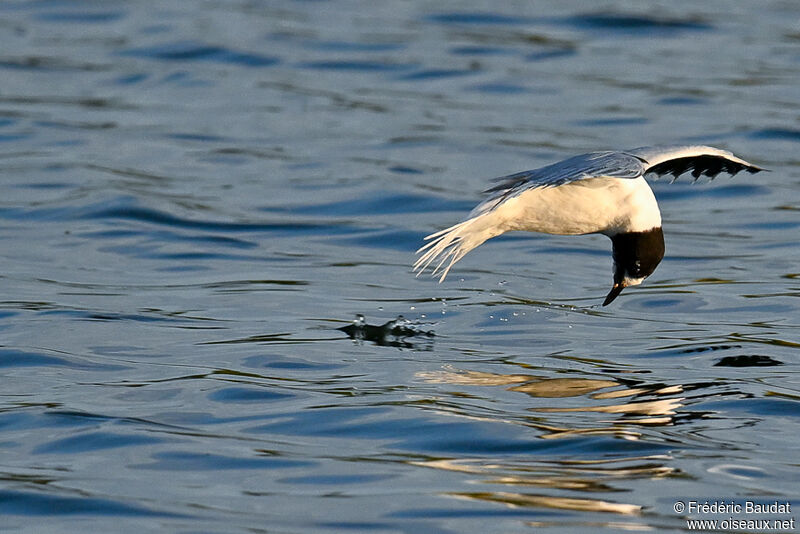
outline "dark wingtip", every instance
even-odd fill
[[[606,297],[602,305],[606,306],[612,302],[621,293],[624,287],[621,283],[615,283],[610,291]]]

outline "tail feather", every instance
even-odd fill
[[[431,276],[436,276],[441,270],[440,283],[444,280],[454,264],[470,251],[478,246],[488,239],[504,232],[504,230],[498,227],[487,214],[482,214],[425,237],[425,241],[431,241],[416,251],[421,255],[414,264],[413,269],[418,276],[436,261]]]

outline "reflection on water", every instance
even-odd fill
[[[495,493],[464,493],[454,494],[456,497],[502,503],[518,507],[540,507],[580,511],[603,512],[611,512],[620,514],[631,515],[639,513],[641,508],[635,505],[614,503],[593,499],[580,499],[531,494],[497,492]]]
[[[798,168],[796,6],[791,3],[662,4],[559,2],[453,9],[426,2],[203,2],[0,2],[0,373],[0,511],[4,530],[19,532],[402,532],[447,534],[547,529],[574,532],[684,529],[686,524],[670,507],[677,497],[796,496],[798,416]],[[599,308],[610,266],[606,238],[509,235],[499,238],[444,284],[413,276],[409,267],[424,235],[474,206],[487,179],[588,151],[680,142],[719,145],[773,171],[705,184],[653,183],[663,213],[668,255],[648,285],[625,292],[613,310]]]
[[[549,508],[582,511],[636,515],[642,511],[642,507],[635,504],[608,501],[591,497],[590,494],[618,492],[617,483],[624,480],[660,478],[675,475],[672,468],[663,465],[669,458],[665,456],[631,457],[622,460],[585,460],[578,462],[524,462],[510,463],[496,462],[486,463],[479,460],[436,460],[413,462],[417,466],[474,475],[474,482],[489,487],[528,488],[532,487],[567,491],[583,497],[560,497],[527,491],[511,491],[499,489],[492,491],[449,493],[450,496],[493,502],[498,502],[517,507]]]
[[[505,374],[460,370],[451,366],[441,371],[419,373],[417,377],[428,382],[455,386],[502,387],[511,392],[524,393],[532,398],[534,404],[526,409],[535,415],[514,422],[539,430],[542,439],[570,440],[581,437],[606,435],[625,440],[653,439],[652,427],[681,424],[710,415],[690,409],[692,404],[701,403],[703,398],[715,398],[721,393],[713,391],[721,386],[712,382],[687,385],[649,384],[645,381],[626,379],[613,380],[590,378],[550,378],[527,374]],[[550,508],[631,515],[639,515],[643,510],[642,506],[626,501],[623,494],[613,501],[586,496],[576,498],[575,493],[619,493],[622,481],[640,479],[654,480],[670,477],[684,478],[686,474],[672,465],[671,454],[658,454],[645,456],[626,454],[624,447],[614,446],[608,450],[595,441],[596,454],[577,460],[516,459],[513,463],[494,458],[490,461],[468,458],[415,462],[425,467],[474,475],[478,484],[499,485],[513,489],[534,487],[571,491],[573,496],[563,497],[526,491],[492,490],[452,493],[454,497],[501,503],[516,507]],[[569,414],[577,412],[616,415],[612,420],[594,420],[595,426],[584,426],[588,420],[563,417],[545,422],[539,414]],[[620,523],[603,521],[597,524],[610,528],[627,529],[649,529],[646,523]],[[541,399],[563,399],[574,398],[579,402],[572,406],[541,406]],[[536,526],[556,526],[561,522],[536,521]],[[630,399],[624,403],[607,403],[620,398]],[[727,395],[743,395],[728,389]],[[687,439],[672,433],[672,438]],[[679,396],[691,392],[693,397]]]
[[[612,425],[607,427],[575,428],[565,428],[543,423],[534,418],[526,424],[544,431],[540,437],[545,439],[560,438],[582,434],[609,434],[627,439],[637,439],[641,434],[627,427],[631,425],[662,425],[675,423],[674,417],[684,405],[685,397],[675,397],[685,391],[682,385],[665,386],[661,385],[648,386],[639,381],[627,380],[623,381],[583,378],[546,378],[529,375],[495,375],[483,372],[456,371],[452,369],[434,373],[421,373],[418,377],[432,382],[467,385],[498,386],[514,385],[506,390],[525,394],[537,398],[550,398],[587,397],[593,401],[626,398],[636,399],[622,404],[592,403],[588,405],[572,406],[539,406],[527,408],[531,412],[552,413],[589,412],[608,414],[619,414],[620,418],[603,422]]]

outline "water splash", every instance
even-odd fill
[[[424,350],[431,350],[430,346],[422,347],[418,344],[407,338],[432,338],[436,336],[433,330],[425,330],[422,323],[407,319],[402,315],[398,315],[397,318],[380,325],[370,325],[363,314],[357,314],[352,323],[337,329],[344,332],[353,340],[372,342],[380,346],[392,346],[402,348],[424,348]]]

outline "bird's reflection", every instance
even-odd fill
[[[501,503],[514,507],[524,507],[612,513],[627,516],[638,516],[642,510],[641,505],[599,498],[592,495],[601,493],[612,494],[622,491],[613,483],[618,480],[643,479],[654,479],[675,475],[677,471],[661,463],[668,459],[663,456],[643,456],[608,460],[552,461],[530,461],[520,462],[472,459],[432,460],[410,462],[417,466],[471,474],[479,478],[481,484],[496,485],[502,488],[495,491],[454,492],[447,494],[454,498]],[[541,490],[572,491],[574,496],[548,495]],[[634,529],[642,525],[632,522],[622,525]]]
[[[502,374],[462,370],[446,367],[440,371],[420,373],[416,377],[429,382],[468,386],[503,387],[509,391],[523,393],[544,402],[548,399],[571,400],[568,406],[538,405],[528,408],[531,415],[520,423],[540,431],[539,437],[543,439],[563,439],[591,435],[607,435],[624,440],[639,440],[649,426],[674,424],[676,415],[683,406],[685,387],[680,385],[648,384],[642,381],[623,378],[547,377],[530,374]],[[642,510],[641,505],[598,498],[587,494],[614,494],[620,491],[614,481],[679,476],[678,471],[666,463],[670,458],[666,455],[624,456],[599,453],[582,455],[576,460],[546,460],[533,458],[511,461],[484,458],[436,459],[413,462],[423,467],[468,473],[478,476],[483,484],[497,485],[503,488],[496,491],[459,492],[450,495],[455,498],[496,502],[515,507],[531,507],[619,514],[629,518],[613,527],[620,529],[636,529],[646,527],[635,520]],[[578,412],[608,415],[607,419],[582,427],[571,417],[556,418],[555,414],[564,414]],[[579,492],[570,496],[544,494],[534,488]],[[614,522],[603,522],[603,526],[609,526]]]
[[[637,505],[616,503],[597,499],[588,499],[560,497],[536,494],[505,492],[475,492],[473,493],[461,493],[453,495],[462,498],[498,502],[519,507],[541,507],[579,511],[610,512],[628,515],[640,514],[641,507]]]
[[[529,408],[531,412],[550,413],[579,412],[593,412],[620,415],[620,419],[615,419],[614,424],[625,423],[648,424],[670,424],[685,398],[674,396],[683,392],[683,387],[679,385],[668,386],[660,385],[632,385],[632,381],[589,378],[548,378],[525,374],[498,374],[469,371],[460,371],[449,368],[438,372],[417,374],[419,377],[431,382],[467,385],[499,386],[505,385],[509,391],[522,392],[532,397],[543,398],[563,398],[586,396],[596,401],[619,399],[635,399],[640,396],[646,398],[615,404],[593,404],[580,406],[540,406]],[[565,432],[575,433],[587,431],[592,433],[605,432],[619,434],[619,428],[612,426],[598,429],[564,429]],[[543,426],[530,422],[531,426]]]

